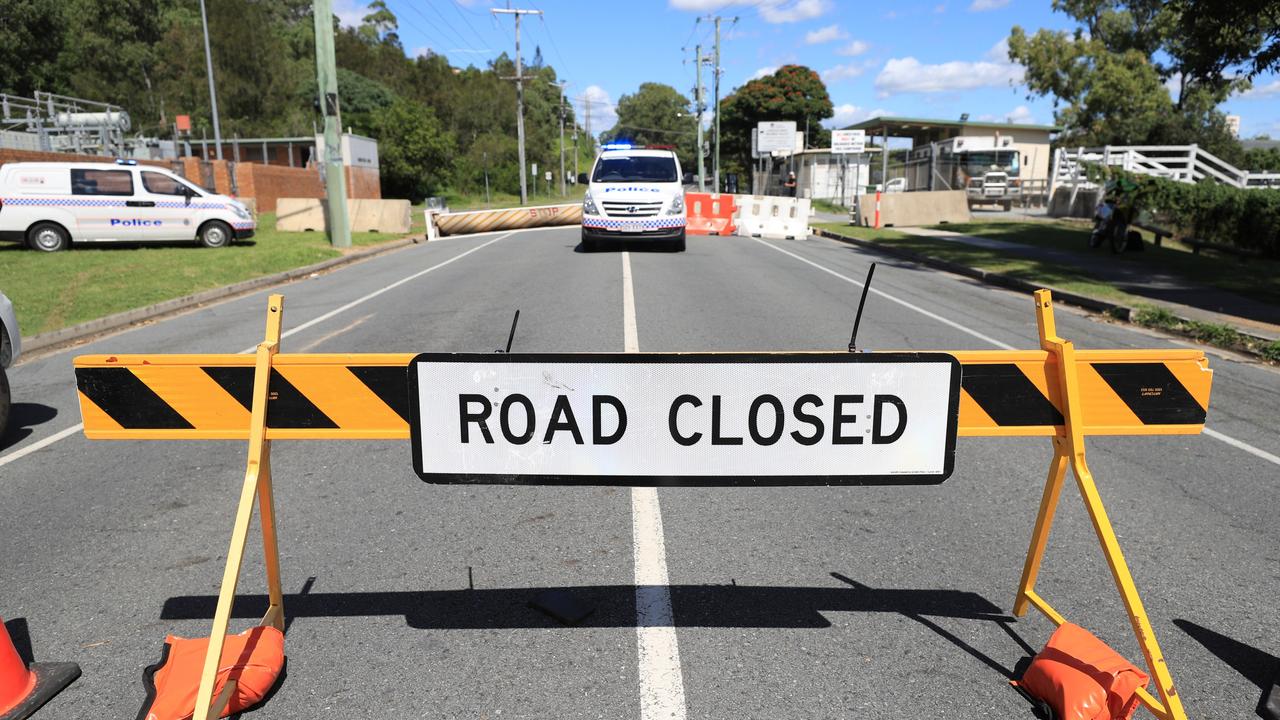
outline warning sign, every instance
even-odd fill
[[[939,483],[952,473],[961,367],[954,357],[941,353],[617,354],[429,354],[417,355],[408,370],[414,470],[426,481],[444,483],[629,485],[832,485]]]

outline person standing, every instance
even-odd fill
[[[784,194],[789,197],[796,197],[797,185],[797,181],[795,171],[788,172],[788,176],[784,184]]]

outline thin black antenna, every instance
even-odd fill
[[[517,309],[514,314],[505,351],[501,350],[496,352],[509,354],[513,343],[514,336],[520,315],[520,311]]]
[[[849,352],[857,352],[856,339],[863,311],[872,279],[877,263],[871,262],[864,284],[858,307],[848,348]]]

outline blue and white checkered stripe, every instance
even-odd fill
[[[686,216],[681,216],[650,218],[635,220],[628,220],[593,217],[584,215],[582,222],[584,227],[597,228],[611,230],[620,230],[624,228],[634,228],[639,227],[643,230],[654,230],[684,227],[686,223]]]
[[[0,198],[0,203],[15,206],[91,207],[126,207],[130,198],[112,199],[82,197],[72,198],[34,197],[18,197],[10,198]],[[227,209],[227,205],[223,203],[195,203],[187,204],[180,201],[156,201],[154,207],[159,208],[204,209]]]

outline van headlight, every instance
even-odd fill
[[[584,195],[583,204],[583,214],[598,215],[599,213],[596,207],[589,191]]]
[[[251,219],[251,215],[246,208],[232,204],[231,208],[234,214],[239,218],[245,220]]]
[[[681,215],[685,213],[685,207],[683,197],[683,195],[676,195],[667,211],[666,215]]]

